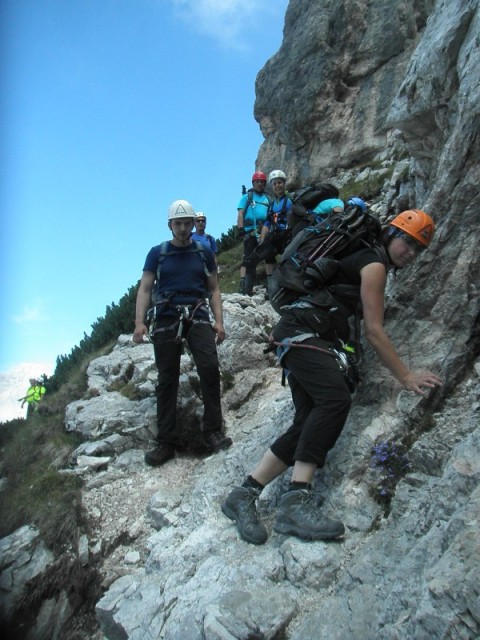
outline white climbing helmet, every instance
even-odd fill
[[[188,201],[184,200],[175,200],[170,206],[168,210],[168,220],[171,220],[179,218],[195,218],[195,212],[193,207]]]
[[[273,170],[269,175],[269,183],[276,179],[282,179],[285,183],[286,181],[286,175],[283,171],[279,170]]]
[[[196,212],[195,217],[195,219],[202,219],[206,220],[206,215],[202,212]]]

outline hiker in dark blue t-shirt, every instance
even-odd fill
[[[196,212],[194,224],[195,224],[195,231],[192,235],[192,240],[195,240],[199,242],[208,249],[214,253],[215,261],[217,264],[216,255],[218,251],[215,239],[212,235],[206,233],[206,228],[207,220],[205,214],[202,212]]]
[[[191,238],[195,215],[192,205],[184,200],[177,200],[168,209],[168,225],[173,234],[173,239],[152,248],[147,256],[137,296],[135,326],[133,341],[138,344],[142,343],[149,332],[145,322],[149,309],[150,335],[153,345],[158,374],[157,397],[157,446],[145,455],[146,464],[159,467],[173,457],[176,449],[180,444],[176,427],[176,410],[182,348],[182,341],[186,340],[199,374],[204,411],[202,422],[203,441],[208,451],[214,452],[228,448],[233,441],[222,433],[223,423],[220,396],[220,377],[216,343],[220,344],[225,338],[221,299],[215,261],[213,253]],[[211,324],[207,299],[214,316],[215,323]]]

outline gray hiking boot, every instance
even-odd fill
[[[315,503],[315,498],[313,492],[305,489],[287,491],[281,498],[277,515],[273,528],[278,533],[297,536],[304,539],[311,540],[332,539],[343,535],[345,531],[343,522],[332,520],[322,515],[321,510]]]
[[[261,492],[251,487],[236,487],[229,495],[221,507],[224,514],[232,520],[236,521],[241,538],[250,543],[258,545],[264,544],[268,538],[268,534],[266,528],[260,520],[258,516],[255,503]]]

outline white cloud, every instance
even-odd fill
[[[47,321],[48,319],[43,310],[43,305],[41,301],[37,299],[37,300],[28,305],[26,305],[21,309],[20,313],[12,316],[13,321],[17,324],[22,325],[27,325],[36,324]]]
[[[269,18],[281,9],[284,13],[284,8],[275,4],[275,0],[233,0],[169,0],[173,6],[178,17],[185,21],[192,29],[211,37],[227,48],[243,49],[248,48],[249,38],[259,37],[263,29],[268,28]]]

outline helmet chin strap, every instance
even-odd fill
[[[187,239],[181,239],[176,236],[171,225],[170,226],[173,238],[182,246],[189,246],[193,230],[190,234]]]

